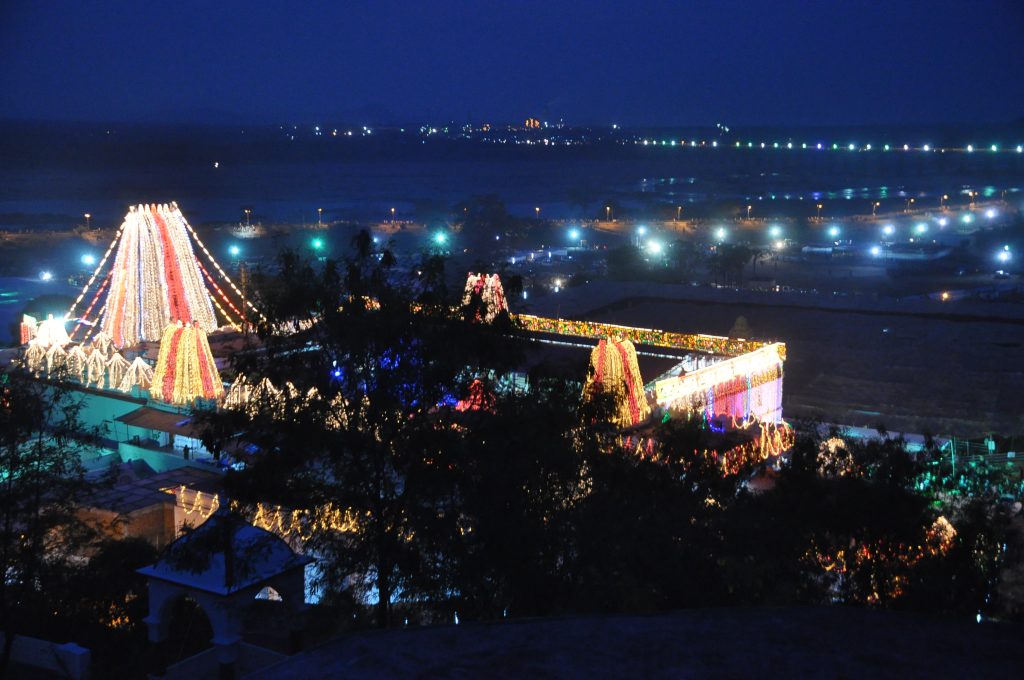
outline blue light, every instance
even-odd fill
[[[92,254],[86,253],[81,256],[81,261],[83,265],[90,266],[95,265],[97,259]]]
[[[879,257],[881,254],[881,248],[876,245],[871,247],[870,251],[871,255],[875,257]]]
[[[236,257],[241,253],[239,246],[235,245],[231,245],[229,248],[229,252],[231,256]]]
[[[434,235],[433,239],[436,244],[441,245],[445,244],[447,240],[447,235],[443,232],[438,232]]]
[[[578,229],[571,229],[569,232],[569,237],[574,241],[579,240],[580,233]]]
[[[837,226],[832,226],[829,230],[829,235],[834,238],[838,237],[840,233],[840,228]]]

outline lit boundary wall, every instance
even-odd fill
[[[603,338],[626,338],[637,344],[735,357],[749,353],[771,344],[778,346],[781,359],[785,360],[785,343],[772,343],[699,334],[685,334],[653,329],[647,329],[595,322],[557,319],[520,314],[513,317],[523,330],[597,339]]]
[[[594,322],[557,319],[527,315],[515,315],[515,321],[526,331],[589,338],[628,338],[636,344],[723,355],[728,358],[684,375],[657,381],[654,386],[655,400],[664,410],[691,413],[702,412],[708,420],[718,416],[730,417],[737,423],[759,420],[763,422],[782,423],[782,391],[786,345],[782,343],[772,343],[699,334],[686,334]]]
[[[655,400],[665,410],[690,413],[703,412],[708,421],[717,416],[732,417],[737,423],[754,420],[779,424],[782,420],[782,392],[784,369],[785,346],[779,342],[761,347],[749,353],[727,359],[684,375],[657,381],[654,386]]]

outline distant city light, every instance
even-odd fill
[[[50,281],[54,278],[52,272],[48,271],[42,271],[39,275],[40,280],[46,282]]]
[[[580,235],[580,233],[578,229],[571,229],[569,232],[569,237],[574,241],[578,240]]]
[[[992,152],[996,152],[998,149],[997,145],[993,144],[990,148]]]
[[[986,210],[985,216],[989,219],[992,219],[996,217],[997,213],[995,209],[989,208],[991,209]]]
[[[720,241],[724,240],[728,234],[724,228],[718,228],[715,233],[716,237]]]
[[[95,265],[96,259],[94,255],[87,253],[81,256],[81,261],[83,265],[90,266]]]
[[[447,240],[447,235],[443,232],[437,232],[433,237],[434,242],[439,245],[444,245]]]
[[[821,150],[823,147],[822,143],[817,143],[816,148],[819,150]]]
[[[780,250],[784,249],[785,247],[785,242],[781,240],[777,240],[774,244],[775,249]]]
[[[939,227],[943,227],[947,226],[948,222],[948,218],[943,217],[938,220]]]
[[[970,224],[973,220],[973,216],[970,214],[965,214],[962,218],[962,222],[965,224]]]
[[[1010,251],[1005,249],[998,252],[997,257],[998,260],[1003,263],[1009,262],[1012,258],[1012,255]]]
[[[770,235],[774,238],[776,238],[781,235],[781,228],[777,226],[772,226],[769,231]]]
[[[927,225],[924,223],[919,223],[915,225],[915,233],[920,234],[924,234],[927,230]]]
[[[890,146],[889,144],[885,144],[883,148],[884,148],[884,151],[888,151],[890,150]]]
[[[888,224],[883,227],[883,233],[887,236],[892,236],[895,232],[895,228],[893,224]]]
[[[236,257],[240,254],[241,251],[238,245],[231,245],[229,248],[229,252],[231,256]]]
[[[974,146],[969,144],[967,147],[967,152],[973,152],[974,150]]]
[[[838,237],[840,233],[840,228],[837,226],[832,226],[829,230],[829,235],[834,238]]]
[[[1016,152],[1019,153],[1020,153],[1024,152],[1024,146],[1020,145],[1019,144],[1016,148]]]
[[[927,144],[926,144],[922,147],[925,152],[930,151],[930,146]]]
[[[848,150],[852,151],[855,149],[855,145],[851,143],[851,144],[848,145]]]
[[[908,151],[910,147],[909,146],[908,144],[904,144],[903,146],[903,150],[906,151]]]
[[[872,147],[872,145],[871,144],[867,144],[865,148],[866,150],[870,151]]]
[[[648,229],[644,226],[642,225],[638,227],[638,234],[641,236],[645,235]]]
[[[872,256],[877,257],[881,255],[881,248],[876,245],[871,247],[870,252]]]
[[[315,238],[311,241],[311,245],[314,250],[320,250],[323,248],[324,244],[323,240],[319,238]]]
[[[661,253],[663,249],[663,247],[661,243],[655,240],[650,240],[647,245],[648,251],[652,254],[657,255]]]

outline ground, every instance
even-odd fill
[[[767,677],[794,678],[1017,678],[1024,659],[1020,626],[942,619],[899,613],[836,607],[825,608],[745,609],[692,610],[655,616],[621,616],[528,620],[504,623],[434,627],[358,634],[325,645],[247,677],[264,680],[312,680],[341,677],[356,680],[367,678],[724,678]]]

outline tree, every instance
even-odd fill
[[[306,545],[323,559],[322,586],[331,593],[354,590],[376,602],[378,624],[389,626],[393,602],[408,596],[413,576],[430,562],[429,546],[417,537],[431,534],[433,524],[444,520],[443,508],[453,503],[450,485],[437,485],[436,465],[461,437],[449,404],[455,389],[504,366],[513,356],[500,329],[462,322],[444,285],[444,260],[432,257],[409,279],[393,274],[356,241],[356,254],[345,262],[326,261],[319,269],[286,254],[280,275],[263,282],[269,320],[261,326],[262,352],[251,354],[244,369],[254,383],[264,376],[283,388],[290,381],[297,389],[255,397],[242,424],[237,413],[207,414],[211,439],[221,439],[232,429],[216,426],[226,417],[258,451],[245,470],[228,480],[235,496],[244,501],[266,501],[334,520],[315,523],[306,536]],[[315,387],[317,398],[307,397]]]
[[[55,606],[51,585],[62,577],[91,535],[87,528],[76,516],[75,505],[90,489],[80,457],[81,448],[93,442],[93,435],[82,424],[80,418],[82,403],[71,390],[58,383],[48,384],[33,379],[26,373],[7,371],[0,374],[0,574],[0,624],[6,637],[0,660],[0,676],[6,671],[16,634],[39,624]]]

